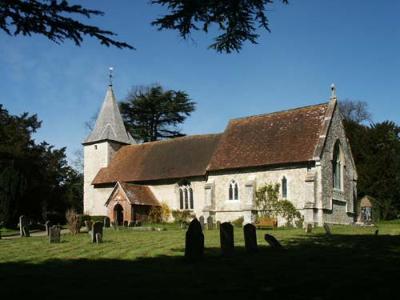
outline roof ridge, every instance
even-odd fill
[[[330,102],[325,102],[316,104],[310,105],[308,105],[300,107],[294,108],[278,111],[266,113],[259,114],[241,117],[230,119],[229,122],[241,120],[251,118],[258,117],[262,117],[284,113],[288,112],[292,112],[298,110],[306,109],[308,108],[321,106],[330,104],[328,103]]]

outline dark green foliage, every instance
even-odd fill
[[[352,150],[358,173],[358,196],[370,195],[375,199],[376,211],[380,211],[382,219],[391,219],[397,217],[400,211],[400,127],[393,122],[387,121],[370,125],[363,125],[350,120],[344,120],[344,124],[346,131]]]
[[[184,91],[165,90],[159,85],[155,85],[150,87],[138,89],[130,93],[125,101],[120,104],[121,111],[125,124],[135,139],[145,142],[168,138],[178,137],[184,135],[177,126],[183,123],[186,118],[195,110],[195,102],[191,101],[188,95]]]
[[[273,0],[221,0],[217,1],[213,0],[152,0],[152,4],[159,4],[166,7],[170,13],[152,22],[159,30],[168,29],[177,30],[183,39],[187,39],[193,31],[201,30],[207,33],[214,26],[222,33],[215,38],[214,42],[209,47],[219,52],[224,52],[229,53],[233,51],[239,51],[242,47],[244,42],[249,41],[255,45],[259,36],[256,29],[261,28],[270,31],[268,18],[265,13],[268,4],[272,4]],[[282,0],[283,3],[287,4],[288,0]]]
[[[66,164],[65,148],[57,149],[45,142],[37,143],[32,139],[32,135],[41,125],[36,115],[29,116],[26,112],[20,116],[12,116],[0,104],[0,220],[7,224],[16,223],[20,214],[28,215],[33,221],[41,221],[50,219],[56,222],[64,218],[64,212],[69,207],[73,207],[78,210],[82,210],[82,176]]]
[[[66,39],[74,41],[77,46],[81,45],[84,35],[88,35],[99,40],[102,45],[133,49],[132,46],[124,42],[120,42],[110,38],[117,35],[110,31],[101,29],[98,27],[85,24],[77,21],[83,17],[90,18],[93,16],[104,15],[102,11],[87,9],[79,5],[70,5],[67,0],[60,1],[38,0],[2,0],[0,4],[0,29],[10,35],[27,35],[38,34],[43,35],[52,41],[57,43],[61,43]],[[75,15],[75,19],[68,16]]]

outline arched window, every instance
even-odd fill
[[[191,187],[190,182],[189,182],[186,181],[179,185],[179,197],[180,209],[185,209],[185,210],[194,208],[194,201],[193,190]]]
[[[281,183],[282,191],[282,197],[283,199],[287,199],[287,180],[285,176],[282,179]]]
[[[239,194],[238,185],[236,181],[234,180],[232,180],[229,185],[229,200],[239,200]]]
[[[343,167],[344,165],[343,160],[343,156],[339,142],[336,142],[335,147],[334,145],[333,162],[333,186],[335,189],[342,190],[343,184]]]

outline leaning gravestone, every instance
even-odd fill
[[[229,222],[225,222],[220,225],[220,237],[221,249],[222,255],[227,256],[229,256],[233,254],[234,250],[234,238],[233,227]]]
[[[104,226],[105,228],[109,228],[110,226],[110,218],[109,217],[105,217],[104,220]]]
[[[29,230],[28,218],[23,215],[21,215],[19,219],[20,236],[23,237],[29,236]],[[26,232],[28,235],[25,235]]]
[[[204,237],[200,223],[196,218],[192,220],[186,233],[185,244],[185,258],[192,261],[197,260],[202,258],[204,253]]]
[[[256,228],[254,225],[250,224],[246,224],[243,228],[244,233],[245,245],[246,251],[249,253],[253,253],[258,251],[257,238],[256,232]]]
[[[331,234],[331,230],[330,226],[326,223],[323,224],[323,225],[326,235],[330,236]]]
[[[309,222],[306,226],[305,231],[307,233],[312,233],[312,231],[313,225],[310,223]]]
[[[96,243],[97,241],[97,239],[96,238],[98,233],[102,235],[101,236],[103,235],[103,223],[101,222],[95,222],[92,227],[91,235],[92,241],[92,243]]]
[[[202,230],[204,230],[205,223],[204,216],[200,216],[199,220]]]
[[[50,229],[52,225],[50,221],[49,220],[45,222],[45,229],[48,237],[50,234]]]
[[[265,234],[265,236],[264,237],[267,242],[271,247],[271,248],[276,249],[283,249],[283,247],[277,239],[273,236],[269,234]]]
[[[49,232],[49,242],[52,243],[60,243],[61,229],[59,226],[53,225],[55,226],[50,227]]]
[[[211,216],[210,215],[207,219],[207,229],[210,230],[214,229],[213,217]]]

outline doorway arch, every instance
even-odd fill
[[[123,212],[123,208],[120,204],[116,204],[114,207],[114,219],[118,226],[119,224],[119,226],[123,225],[124,217],[122,216],[124,216]]]

